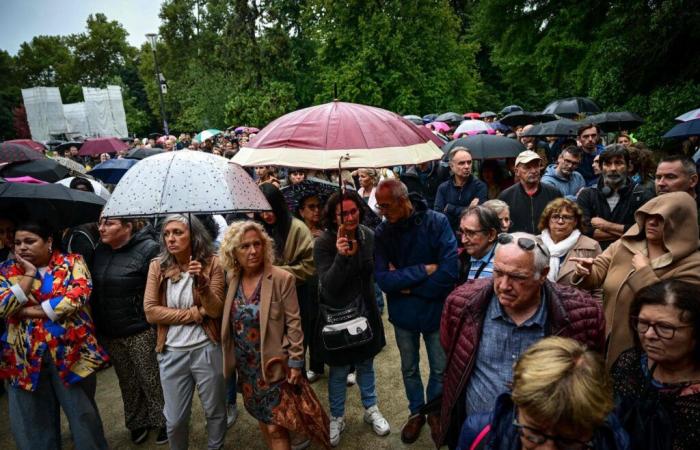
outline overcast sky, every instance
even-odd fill
[[[89,14],[104,13],[108,19],[119,21],[129,34],[127,38],[131,45],[138,47],[146,41],[145,34],[149,32],[157,32],[160,22],[159,13],[161,0],[0,0],[0,49],[8,51],[12,55],[16,55],[21,43],[30,41],[36,35],[67,35],[86,31],[86,20]]]

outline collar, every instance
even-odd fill
[[[491,245],[491,247],[482,257],[477,259],[475,258],[471,258],[471,261],[474,262],[488,263],[492,258],[495,250],[496,245],[495,242]]]
[[[465,187],[470,184],[471,180],[472,182],[473,174],[470,174],[465,181],[463,185],[459,186],[456,183],[456,176],[452,175],[451,178],[452,185],[456,188],[458,188],[460,189]]]
[[[541,289],[541,298],[539,306],[535,313],[519,327],[528,327],[533,325],[537,325],[544,330],[546,323],[546,299],[544,289]],[[502,307],[494,290],[494,291],[487,313],[487,318],[491,320],[497,320],[499,319],[511,324],[515,324]]]

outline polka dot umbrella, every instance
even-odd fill
[[[249,175],[239,166],[222,157],[198,151],[182,150],[175,152],[166,152],[143,159],[129,170],[118,183],[103,212],[104,217],[137,217],[160,216],[177,213],[184,214],[222,214],[236,212],[266,211],[272,209],[262,193]]]

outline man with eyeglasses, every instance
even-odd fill
[[[379,184],[375,193],[378,208],[386,220],[375,229],[375,280],[387,297],[389,320],[393,324],[401,361],[401,370],[409,408],[409,418],[402,428],[401,441],[409,445],[417,440],[426,421],[426,417],[422,410],[426,403],[439,397],[442,392],[442,383],[446,357],[439,340],[440,322],[444,300],[454,287],[458,273],[457,241],[446,217],[441,213],[428,209],[424,200],[409,196],[406,186],[398,179],[385,179]],[[430,371],[427,387],[425,390],[419,368],[421,335],[427,352]],[[432,435],[436,435],[439,419],[436,414],[428,414],[427,420]]]
[[[460,267],[458,285],[469,280],[492,277],[493,267],[493,259],[497,237],[500,232],[501,222],[494,210],[482,205],[470,206],[461,216],[458,234],[462,247],[459,251]]]
[[[562,197],[562,193],[557,188],[547,184],[542,184],[540,174],[543,161],[538,154],[529,150],[520,153],[515,161],[515,172],[518,182],[500,193],[499,198],[509,206],[512,224],[511,231],[518,232],[536,233],[538,230],[537,226],[541,215],[548,203],[554,199]]]
[[[582,154],[581,150],[573,145],[564,149],[558,157],[557,164],[553,164],[548,166],[542,178],[541,182],[552,186],[558,189],[569,200],[575,201],[578,194],[582,189],[586,187],[586,183],[582,175],[576,171],[581,162]]]
[[[454,449],[462,425],[467,415],[491,411],[497,396],[506,391],[512,378],[512,366],[521,354],[532,344],[547,336],[554,335],[573,338],[597,351],[603,351],[605,323],[601,304],[586,292],[553,283],[547,279],[550,255],[542,242],[532,234],[519,232],[510,234],[503,233],[498,236],[493,265],[493,278],[469,281],[456,288],[446,300],[440,327],[440,338],[443,348],[450,357],[445,372],[441,410],[440,436],[435,442],[438,447],[445,444]]]

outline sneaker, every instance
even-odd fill
[[[235,404],[228,404],[227,407],[227,428],[230,428],[236,421],[238,417],[238,412],[237,405]]]
[[[131,439],[134,444],[140,444],[144,442],[147,438],[148,436],[148,429],[146,428],[137,428],[139,429],[131,430]]]
[[[167,431],[166,427],[162,427],[158,429],[158,433],[154,444],[161,445],[168,443],[168,438]]]
[[[319,379],[320,379],[321,375],[320,373],[315,372],[312,370],[307,370],[306,374],[307,376],[307,378],[310,384],[313,383]]]
[[[340,435],[345,428],[345,421],[343,417],[334,417],[332,416],[330,420],[330,444],[334,447],[338,445],[340,440]]]
[[[347,375],[346,384],[348,387],[352,386],[356,384],[356,374],[353,372],[352,372]]]
[[[415,414],[417,415],[410,416],[407,422],[403,426],[401,432],[401,439],[403,443],[407,444],[411,444],[415,442],[420,435],[420,431],[425,424],[426,420],[425,416],[421,414]]]
[[[390,426],[386,419],[383,416],[376,405],[375,405],[365,410],[364,417],[364,421],[368,424],[372,425],[374,432],[379,436],[387,436],[390,432]]]

